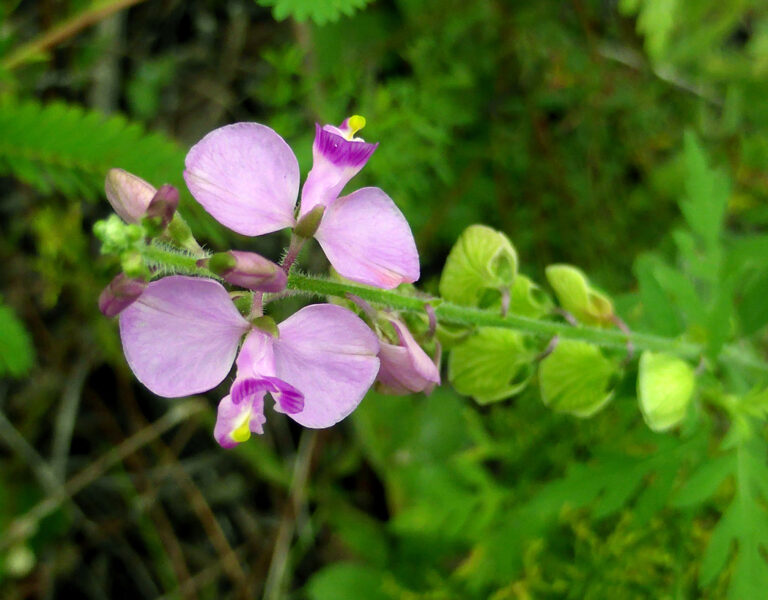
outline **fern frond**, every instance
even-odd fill
[[[337,21],[342,15],[349,16],[362,9],[373,0],[256,0],[259,5],[273,8],[273,15],[276,20],[283,20],[289,17],[301,22],[311,20],[318,25]]]
[[[173,184],[181,190],[184,213],[200,232],[218,241],[222,238],[219,228],[205,217],[202,209],[187,196],[182,176],[185,152],[176,142],[158,133],[149,133],[139,124],[131,122],[121,116],[109,116],[74,105],[58,102],[44,105],[36,101],[5,98],[0,101],[0,175],[12,175],[46,195],[55,191],[69,198],[94,200],[103,197],[104,177],[111,167],[120,167],[138,175],[156,186],[165,183]]]

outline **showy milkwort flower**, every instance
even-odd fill
[[[317,125],[313,151],[313,166],[303,186],[297,222],[294,209],[299,189],[300,174],[297,159],[285,141],[272,128],[256,123],[245,122],[229,125],[210,132],[190,150],[186,158],[185,180],[194,198],[220,223],[240,234],[256,236],[287,228],[295,228],[305,216],[310,220],[322,213],[319,225],[299,234],[315,236],[336,272],[349,279],[382,288],[392,289],[402,283],[416,281],[419,276],[418,254],[409,225],[390,197],[379,188],[366,187],[341,197],[340,193],[349,180],[362,169],[377,147],[354,135],[366,123],[362,117],[352,116],[338,127]]]
[[[120,314],[120,332],[126,359],[137,378],[155,394],[171,398],[203,392],[215,387],[227,376],[236,358],[237,373],[229,393],[219,404],[214,436],[220,445],[229,448],[249,438],[251,433],[262,433],[265,420],[263,409],[265,393],[269,393],[276,402],[275,408],[305,427],[326,428],[343,419],[355,409],[374,380],[379,368],[377,336],[349,309],[330,304],[312,305],[303,308],[274,328],[266,317],[251,323],[240,315],[224,287],[214,280],[182,276],[170,276],[150,283],[140,297]]]

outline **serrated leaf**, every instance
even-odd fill
[[[274,18],[279,21],[290,17],[300,22],[310,20],[319,25],[337,21],[341,16],[351,16],[373,0],[257,0],[258,4],[267,7],[272,7]]]
[[[713,530],[699,570],[699,583],[704,586],[710,584],[725,567],[732,552],[736,552],[727,596],[733,600],[760,597],[768,585],[768,567],[764,553],[768,546],[768,515],[765,508],[767,486],[764,481],[768,475],[768,468],[765,463],[767,447],[765,441],[759,438],[742,439],[733,452],[735,459],[731,461],[732,473],[736,479],[735,494],[729,507]]]
[[[730,453],[719,455],[706,461],[689,477],[685,483],[676,493],[671,504],[675,507],[682,508],[696,506],[712,496],[722,483],[733,471],[735,467],[735,454]]]
[[[610,323],[614,314],[613,304],[609,298],[591,286],[585,274],[579,269],[571,265],[563,264],[556,264],[547,266],[545,271],[547,279],[552,287],[563,309],[569,312],[580,321],[589,325],[600,325],[604,326]]]
[[[717,243],[723,224],[725,212],[730,194],[730,182],[724,172],[711,168],[708,164],[703,150],[694,132],[686,131],[684,154],[687,175],[685,184],[686,190],[686,197],[680,203],[680,208],[688,224],[694,232],[703,238],[708,245],[713,246]]]
[[[511,286],[517,273],[517,253],[509,239],[502,233],[482,225],[473,225],[464,230],[451,250],[442,273],[439,286],[441,296],[448,301],[461,305],[486,307],[498,302],[501,295],[500,288]]]
[[[643,313],[650,327],[654,332],[667,336],[678,336],[684,331],[684,325],[680,312],[656,277],[655,267],[661,260],[653,255],[646,254],[639,256],[634,265],[634,272],[639,284],[639,291],[643,309]]]
[[[640,358],[637,385],[638,400],[644,420],[650,429],[657,432],[665,431],[677,425],[684,419],[692,398],[695,386],[694,369],[683,360],[667,354],[644,351]]]
[[[5,376],[19,377],[23,375],[31,368],[34,358],[34,351],[31,339],[23,324],[14,314],[10,307],[0,304],[0,377]]]
[[[452,350],[449,357],[449,378],[453,386],[459,393],[471,396],[479,403],[485,404],[502,400],[520,392],[527,384],[532,374],[533,353],[526,348],[523,335],[517,332],[500,328],[481,328],[467,339],[456,345]]]
[[[617,369],[612,362],[603,356],[599,348],[584,342],[569,340],[561,340],[553,352],[542,361],[539,368],[540,391],[543,403],[553,410],[581,417],[590,417],[606,405],[613,395],[609,385]]]

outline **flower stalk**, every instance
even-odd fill
[[[585,326],[575,327],[565,323],[537,319],[511,314],[502,317],[497,311],[461,306],[433,298],[415,297],[392,290],[375,289],[370,287],[334,281],[293,271],[288,275],[287,289],[311,295],[345,298],[352,294],[368,302],[401,311],[424,312],[427,306],[432,306],[438,321],[469,326],[505,328],[547,339],[557,336],[561,339],[584,341],[607,349],[625,351],[629,342],[637,352],[645,351],[662,352],[683,358],[696,360],[704,354],[704,346],[688,341],[638,332],[625,332]],[[195,257],[177,253],[158,246],[146,246],[142,252],[147,260],[154,264],[165,266],[172,271],[212,278],[210,271],[197,267]],[[746,353],[735,345],[728,345],[722,349],[719,361],[761,372],[768,372],[768,363]]]

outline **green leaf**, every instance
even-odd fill
[[[449,355],[449,379],[458,393],[472,396],[478,403],[485,404],[502,400],[520,392],[525,388],[532,374],[533,353],[526,348],[523,335],[517,332],[500,328],[481,328],[467,339],[455,346]]]
[[[768,270],[752,270],[739,292],[737,308],[742,334],[750,335],[756,332],[768,324],[768,303],[766,299],[768,295]]]
[[[685,324],[689,327],[693,325],[704,327],[706,322],[706,315],[705,310],[696,288],[689,276],[659,260],[653,262],[653,276],[658,283],[671,300],[674,306],[678,307],[683,312],[685,319]]]
[[[261,6],[272,7],[274,18],[279,21],[290,17],[300,22],[310,20],[319,25],[337,21],[341,16],[350,16],[370,3],[373,0],[256,0]]]
[[[765,441],[759,438],[743,439],[733,451],[733,458],[730,462],[731,471],[736,481],[736,490],[731,504],[712,532],[707,549],[703,557],[699,572],[699,581],[702,586],[710,585],[725,567],[730,556],[735,552],[727,597],[733,600],[762,597],[768,585],[768,568],[764,553],[768,546],[768,515],[764,505],[768,498],[768,468],[765,457],[768,450]],[[723,477],[722,469],[717,476]]]
[[[581,417],[589,417],[601,409],[612,397],[610,386],[616,368],[614,364],[603,356],[599,348],[584,342],[568,340],[561,340],[553,352],[542,361],[539,368],[540,389],[542,400],[546,406],[558,412],[568,413]]]
[[[676,21],[676,14],[678,6],[678,0],[621,0],[619,7],[622,12],[626,14],[637,13],[637,30],[645,36],[647,52],[655,60],[663,60]]]
[[[504,234],[482,225],[473,225],[464,230],[451,250],[442,273],[439,286],[441,296],[448,301],[463,305],[487,307],[499,300],[501,295],[500,288],[509,287],[516,278],[518,260],[516,250]]]
[[[634,265],[634,271],[638,281],[640,298],[642,302],[643,313],[649,326],[654,332],[671,337],[679,335],[684,331],[684,324],[680,312],[656,277],[655,266],[661,261],[657,256],[645,254],[637,258]]]
[[[683,360],[670,355],[645,351],[640,357],[637,385],[638,400],[642,414],[649,428],[656,432],[665,431],[677,425],[684,419],[693,396],[695,385],[695,378],[693,368]]]
[[[686,131],[684,145],[685,143],[684,156],[687,174],[686,179],[686,197],[680,203],[680,208],[689,226],[697,234],[710,246],[715,246],[721,233],[730,191],[730,183],[727,176],[723,171],[714,169],[709,166],[703,150],[694,132]]]
[[[329,525],[333,528],[334,534],[339,537],[343,544],[356,557],[378,567],[384,568],[388,558],[387,536],[384,530],[384,524],[365,513],[345,504],[342,510],[333,509],[329,511],[328,518]],[[334,509],[339,505],[334,504]]]
[[[511,514],[503,514],[477,546],[476,554],[483,560],[473,566],[477,571],[473,576],[501,583],[509,581],[510,573],[515,573],[521,566],[526,541],[542,537],[548,528],[555,524],[564,507],[584,508],[594,504],[595,518],[608,517],[632,502],[636,490],[645,486],[635,505],[638,519],[641,508],[646,519],[665,505],[669,495],[669,482],[675,479],[682,463],[699,458],[706,448],[708,437],[707,432],[702,430],[687,440],[682,441],[671,436],[656,436],[646,430],[638,433],[633,448],[654,449],[635,455],[614,452],[599,454],[592,462],[571,464],[563,477],[545,484],[528,502],[513,510]]]
[[[557,264],[546,267],[546,276],[556,295],[563,309],[569,312],[580,321],[589,325],[606,325],[610,323],[614,313],[613,305],[609,298],[592,287],[584,273],[574,266],[563,264]]]
[[[28,372],[32,365],[34,358],[34,351],[31,339],[24,326],[16,317],[10,307],[0,303],[0,376],[7,376],[20,377]]]
[[[307,585],[308,597],[313,600],[359,600],[363,598],[367,600],[390,600],[394,597],[384,591],[384,584],[385,574],[381,571],[370,567],[349,563],[336,563],[322,569],[311,577]]]
[[[722,483],[733,471],[735,467],[735,453],[728,453],[719,455],[705,462],[692,474],[681,488],[676,493],[672,502],[672,506],[679,508],[692,507],[697,506],[712,496]]]

